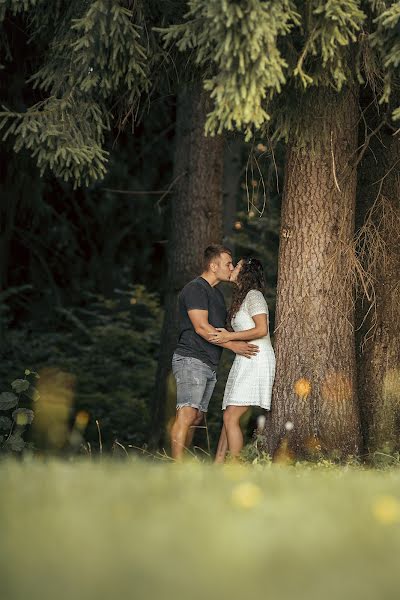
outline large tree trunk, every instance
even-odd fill
[[[295,138],[288,145],[281,223],[275,337],[275,347],[277,366],[271,413],[265,431],[267,449],[273,455],[277,449],[287,449],[290,454],[306,457],[321,452],[328,455],[342,457],[360,452],[359,414],[356,397],[353,294],[347,283],[348,267],[346,251],[353,239],[356,189],[356,171],[351,166],[357,148],[357,99],[353,90],[339,95],[322,89],[314,97],[308,108],[318,126],[315,131],[314,148],[309,150],[299,147]]]
[[[171,228],[168,245],[168,285],[165,301],[165,316],[161,337],[159,361],[152,407],[152,419],[151,446],[156,447],[165,438],[165,426],[175,410],[175,398],[171,398],[166,411],[168,381],[171,371],[171,358],[177,343],[178,322],[177,317],[177,296],[182,287],[201,272],[203,252],[206,246],[212,243],[220,243],[222,236],[222,192],[223,170],[223,140],[221,136],[205,137],[204,132],[205,121],[208,110],[208,97],[198,84],[192,88],[181,93],[178,99],[175,160],[174,165],[174,192],[171,214]]]
[[[364,301],[358,305],[357,318],[359,326],[358,346],[359,392],[364,440],[366,448],[371,452],[378,450],[392,452],[400,450],[400,135],[394,136],[390,132],[382,130],[378,137],[371,141],[371,152],[367,152],[361,164],[357,209],[357,221],[361,226],[359,234],[362,264],[371,278],[375,293],[375,302]],[[377,126],[375,121],[370,128]]]

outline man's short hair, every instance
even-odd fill
[[[232,256],[232,251],[228,248],[222,245],[214,244],[207,247],[204,252],[203,261],[203,271],[209,271],[210,265],[215,259],[219,258],[221,254],[225,253]]]

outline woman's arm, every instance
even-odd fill
[[[219,331],[218,329],[213,327],[208,321],[208,311],[197,309],[188,310],[188,315],[194,328],[195,332],[206,340],[210,342],[210,335],[218,335]],[[257,345],[247,343],[243,340],[231,340],[233,341],[218,342],[219,345],[232,351],[237,354],[250,358],[258,353],[259,349]]]
[[[250,329],[236,332],[230,332],[225,329],[217,328],[217,333],[213,333],[209,334],[209,341],[216,344],[221,344],[232,341],[249,341],[261,338],[268,334],[268,315],[264,313],[252,316],[256,327]]]

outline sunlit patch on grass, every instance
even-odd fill
[[[244,482],[239,484],[233,489],[232,494],[232,501],[235,506],[246,509],[250,509],[258,505],[262,501],[263,495],[261,489],[256,485],[250,482]]]
[[[377,498],[374,503],[372,508],[373,514],[376,520],[381,523],[387,525],[395,523],[400,523],[400,501],[393,496],[389,495],[385,495]]]

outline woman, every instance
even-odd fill
[[[232,457],[236,460],[243,446],[243,436],[239,422],[241,417],[248,411],[251,406],[257,406],[270,411],[272,390],[275,373],[275,355],[272,347],[269,333],[268,312],[268,307],[263,294],[265,284],[263,270],[260,261],[254,258],[246,258],[240,260],[231,275],[230,281],[236,284],[227,320],[228,325],[234,330],[218,329],[218,333],[210,334],[210,342],[219,344],[234,340],[249,341],[259,346],[259,353],[250,359],[237,354],[230,371],[225,390],[222,409],[224,411],[223,424],[215,461],[223,463],[228,448]]]

